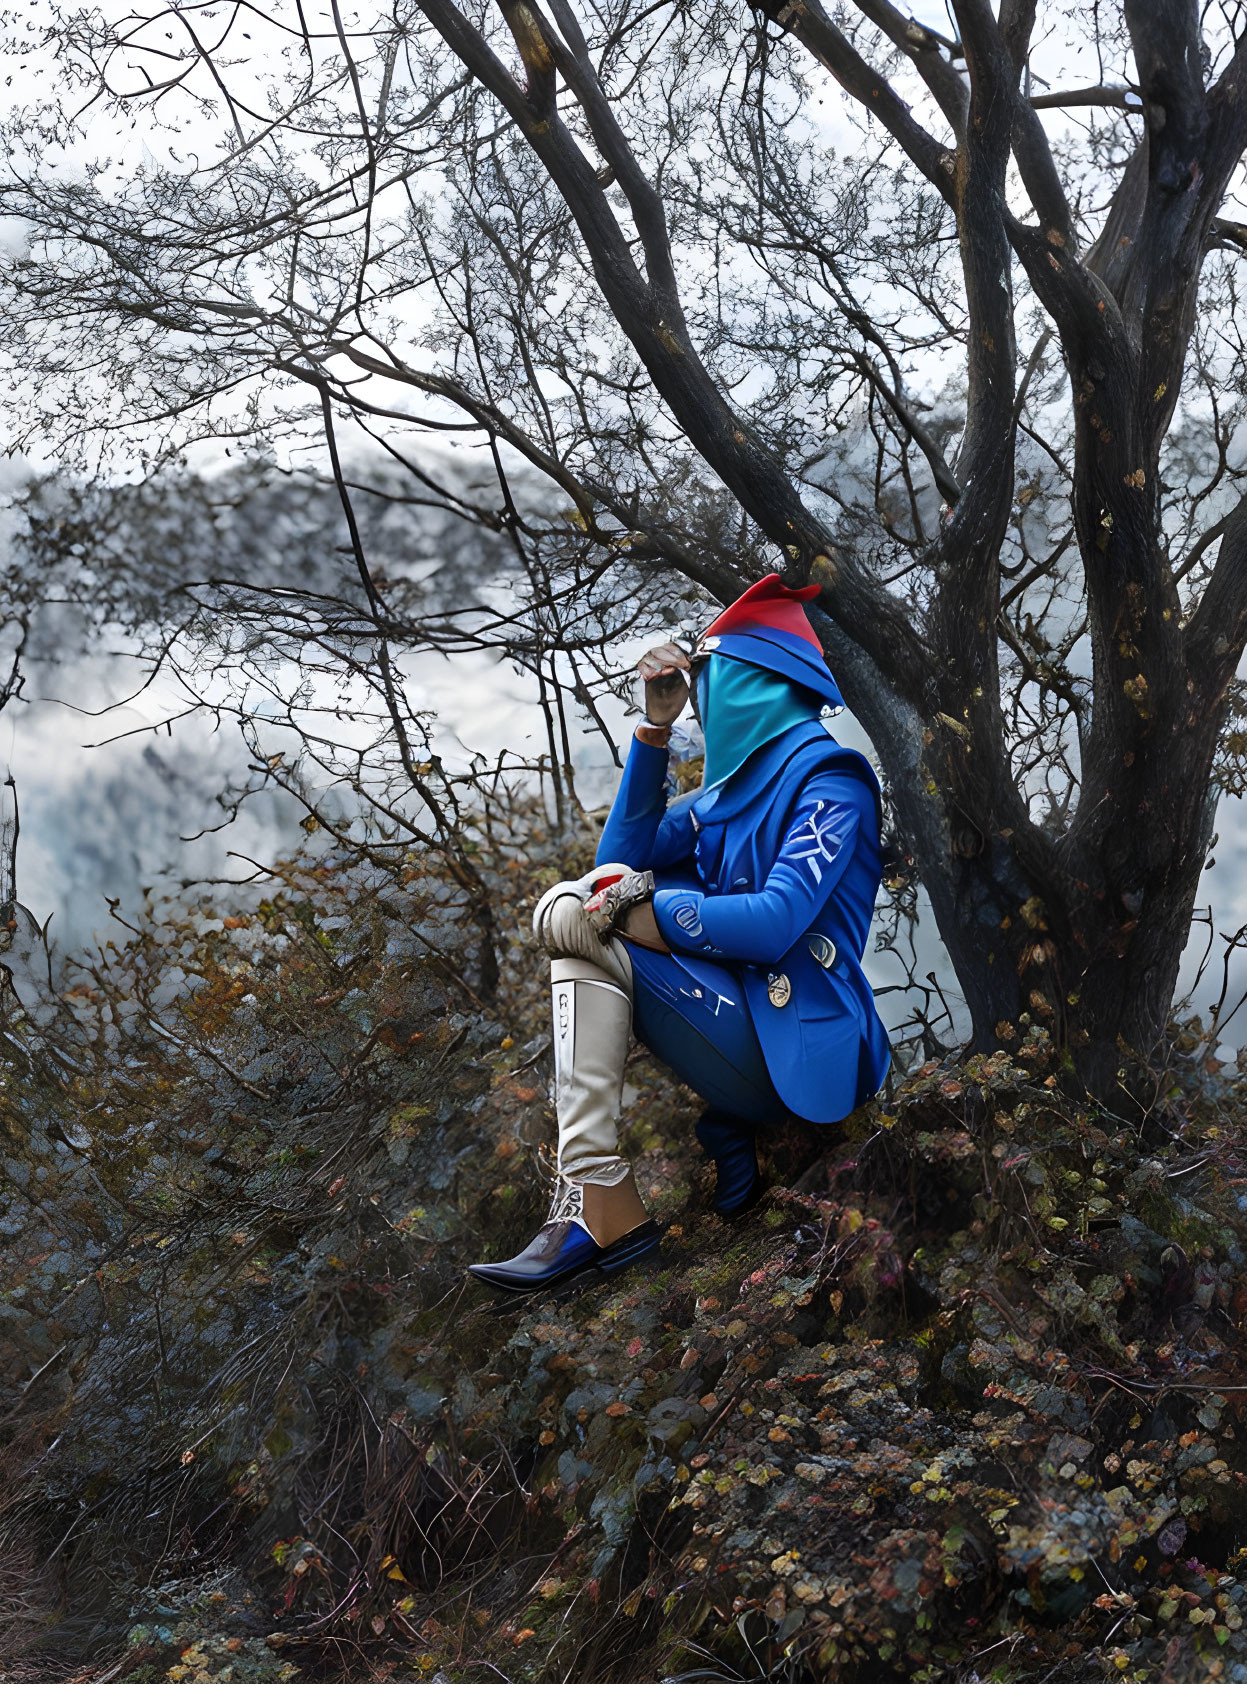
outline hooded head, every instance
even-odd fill
[[[757,749],[797,723],[841,711],[843,702],[802,605],[818,594],[818,585],[797,589],[785,586],[775,573],[754,584],[708,626],[693,654],[697,693],[706,744],[704,787],[725,781]]]

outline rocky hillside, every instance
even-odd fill
[[[692,1096],[637,1056],[628,1137],[666,1241],[652,1268],[540,1301],[498,1302],[463,1274],[467,1261],[511,1252],[544,1214],[539,1144],[550,1136],[543,984],[518,928],[498,1000],[482,1003],[457,957],[440,887],[422,871],[372,880],[322,859],[294,864],[245,904],[155,907],[38,1022],[14,1008],[5,1033],[0,1328],[0,1675],[14,1684],[216,1684],[327,1678],[640,1684],[661,1680],[1247,1680],[1247,1256],[1247,1094],[1235,1071],[1180,1059],[1146,1108],[1122,1095],[1120,1115],[1066,1098],[1041,1028],[1020,1024],[1010,1054],[921,1068],[828,1137],[788,1128],[769,1141],[770,1188],[758,1209],[729,1224],[708,1213]],[[523,903],[541,881],[517,869],[507,897]]]

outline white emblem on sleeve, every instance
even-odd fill
[[[785,851],[793,861],[806,861],[816,885],[821,882],[822,868],[821,861],[829,863],[834,859],[836,850],[829,841],[834,826],[835,814],[829,810],[823,818],[827,804],[819,800],[809,818],[791,834]]]
[[[697,905],[693,900],[679,902],[673,910],[673,918],[678,927],[688,936],[693,939],[700,939],[704,933]]]

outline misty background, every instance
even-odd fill
[[[284,730],[256,685],[187,684],[175,669],[153,670],[153,652],[186,611],[188,589],[212,578],[276,585],[297,553],[303,588],[349,588],[353,578],[337,489],[306,469],[219,458],[198,472],[167,473],[144,486],[94,485],[16,459],[4,464],[0,518],[10,599],[29,605],[20,684],[0,716],[0,763],[15,782],[20,819],[17,896],[48,932],[59,960],[116,935],[110,908],[130,916],[147,893],[240,880],[305,842],[306,811],[295,798],[269,784],[239,798],[257,764],[228,705],[246,714],[276,753]],[[501,756],[536,759],[545,741],[537,682],[493,651],[405,651],[402,670],[412,706],[432,716],[432,740],[451,769]],[[447,607],[509,591],[507,556],[499,538],[427,508],[367,496],[357,510],[373,573]],[[1185,957],[1179,993],[1191,988],[1214,931],[1213,956],[1191,1005],[1205,1013],[1221,991],[1223,940],[1247,924],[1247,855],[1241,798],[1221,796],[1218,841]],[[598,721],[568,699],[576,800],[590,813],[609,804],[620,776],[603,723],[622,759],[638,714],[631,668],[654,637],[627,635],[611,647],[620,682],[595,698]],[[933,973],[961,1035],[969,1032],[953,972],[920,889],[916,974]],[[899,989],[905,971],[895,954],[870,948],[864,961],[889,1028],[901,1023],[914,1003]],[[438,470],[467,490],[475,473],[474,452],[450,449]],[[837,738],[877,759],[863,730],[848,710],[837,721]],[[292,695],[302,680],[293,664],[276,661],[268,674],[275,693]],[[1247,1040],[1247,1013],[1238,1013],[1221,1044],[1228,1052]],[[1247,963],[1230,953],[1229,998],[1247,985]],[[676,634],[693,637],[709,610],[691,603]],[[351,740],[348,709],[337,721],[342,741]],[[384,469],[372,460],[370,480],[385,485]],[[515,906],[514,922],[526,925],[528,908]],[[86,543],[79,534],[84,516],[93,525]]]

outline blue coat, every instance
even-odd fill
[[[775,1089],[791,1111],[817,1124],[837,1121],[879,1088],[890,1062],[889,1044],[861,963],[880,879],[879,785],[865,757],[837,743],[817,719],[790,729],[757,752],[726,784],[667,803],[667,751],[633,740],[621,785],[603,832],[596,859],[656,872],[654,908],[659,930],[674,953],[725,963],[739,979]]]

